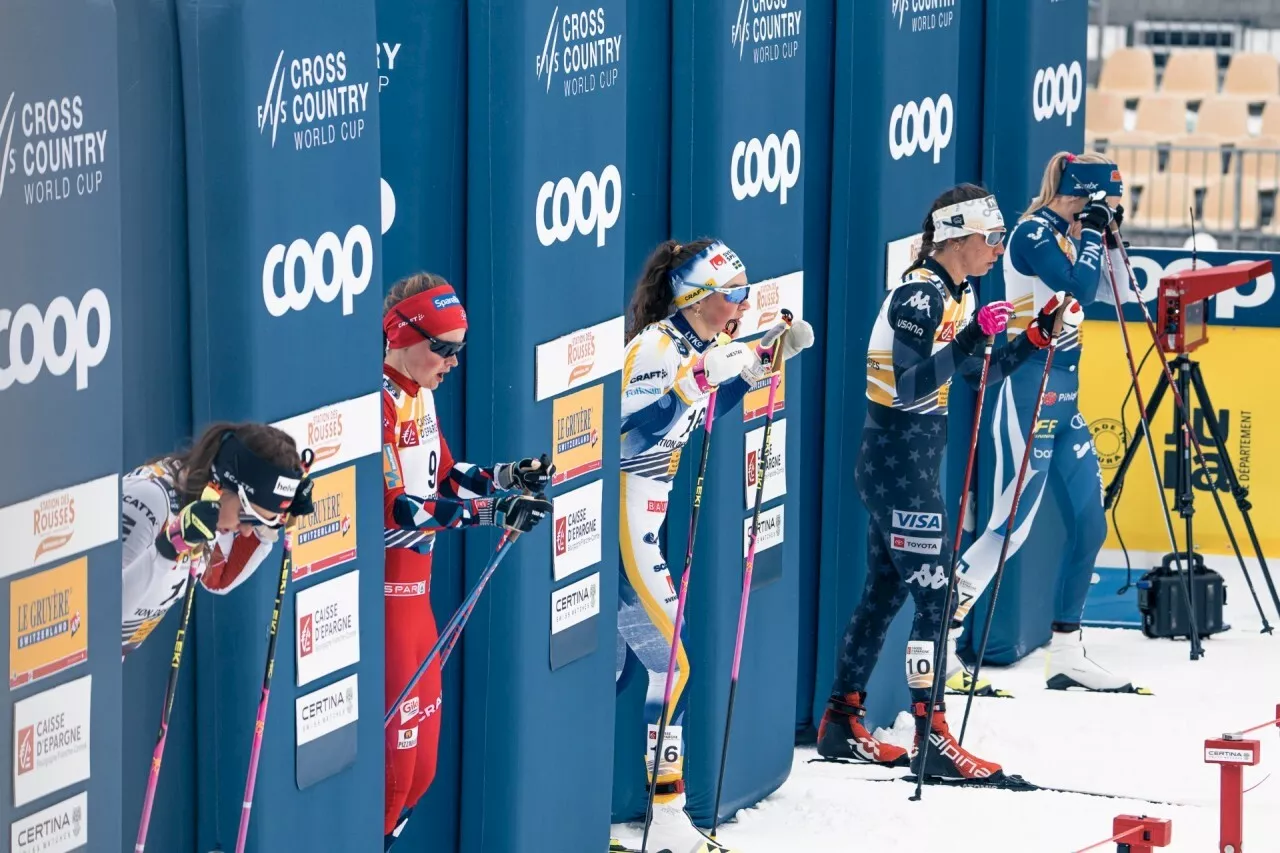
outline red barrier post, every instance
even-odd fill
[[[1240,853],[1243,849],[1243,767],[1257,765],[1260,760],[1260,743],[1255,740],[1244,740],[1236,736],[1227,735],[1221,738],[1209,739],[1205,741],[1204,759],[1206,763],[1221,765],[1220,836],[1219,853]]]
[[[1156,848],[1166,847],[1172,840],[1172,822],[1168,819],[1144,816],[1120,815],[1113,819],[1113,838],[1123,838],[1127,840],[1117,842],[1117,850],[1121,853],[1151,853]]]

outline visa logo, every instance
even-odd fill
[[[927,531],[942,532],[941,514],[935,513],[904,512],[893,510],[893,527],[897,529],[916,531]]]

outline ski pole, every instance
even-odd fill
[[[719,813],[739,672],[758,535],[758,525],[763,495],[770,444],[771,429],[774,419],[777,390],[780,382],[782,362],[780,357],[793,316],[789,310],[782,309],[782,317],[787,326],[779,336],[771,355],[771,374],[767,413],[761,449],[757,464],[757,484],[748,549],[745,566],[732,668],[723,744],[717,781],[710,836],[714,841],[718,825]]]
[[[654,758],[654,768],[648,786],[645,820],[640,853],[647,853],[647,842],[653,814],[653,808],[674,684],[683,619],[692,564],[705,475],[707,469],[718,387],[712,389],[709,395],[704,423],[704,438],[695,485],[684,566],[679,591],[662,706],[660,712]]]
[[[1066,293],[1064,301],[1055,314],[1051,330],[1045,365],[1034,406],[1030,429],[1027,436],[1020,466],[1012,497],[1011,505],[991,590],[991,597],[980,646],[968,692],[958,743],[962,745],[991,629],[1000,585],[1015,524],[1016,514],[1023,489],[1025,475],[1031,456],[1040,413],[1056,347],[1061,315],[1072,296]],[[949,615],[944,612],[944,620]]]
[[[1236,539],[1233,529],[1228,519],[1222,499],[1216,488],[1210,488],[1211,493],[1224,524],[1224,528],[1237,558],[1248,588],[1254,600],[1263,624],[1262,633],[1272,633],[1272,627],[1269,623]],[[1148,308],[1137,291],[1136,279],[1123,240],[1117,229],[1117,243],[1128,274],[1131,289],[1155,344],[1160,349],[1160,336]],[[1248,515],[1242,512],[1260,562],[1261,569],[1277,612],[1280,613],[1280,598]],[[1190,415],[1190,411],[1166,361],[1161,350],[1159,360],[1167,382],[1178,408]],[[1209,470],[1200,439],[1187,422],[1183,422],[1183,429],[1195,451],[1198,464],[1208,477]],[[1106,262],[1118,311],[1120,298],[1114,268],[1108,252]],[[1225,474],[1235,493],[1239,487],[1229,464]],[[1216,433],[1217,427],[1210,412],[1211,433]]]
[[[149,829],[149,824],[160,773],[161,764],[166,744],[170,717],[176,696],[179,672],[184,646],[185,636],[191,613],[195,590],[199,577],[198,568],[199,562],[204,556],[204,546],[199,546],[184,556],[189,568],[180,625],[176,636],[157,740],[153,753],[135,847],[135,853],[143,853]],[[201,500],[218,500],[218,492],[207,485]]]
[[[489,580],[498,566],[520,534],[512,528],[506,528],[494,554],[490,559],[477,582],[447,624],[424,660],[402,690],[395,702],[390,705],[384,717],[384,728],[390,724],[398,708],[432,663],[447,645],[451,649],[456,641]]]
[[[281,614],[288,582],[293,568],[293,530],[298,518],[291,516],[286,520],[283,531],[283,547],[280,578],[269,628],[268,647],[261,696],[257,712],[237,839],[236,853],[244,853],[246,845],[257,770],[264,737],[267,711]],[[303,476],[305,477],[314,461],[314,452],[310,448],[303,450],[302,459]]]
[[[951,615],[957,582],[957,570],[976,451],[980,438],[980,429],[986,385],[993,348],[993,337],[987,336],[975,407],[970,443],[953,543],[953,551],[938,645],[935,651],[933,666],[933,681],[928,712],[931,726],[933,709],[937,706],[942,686],[946,679],[945,661]],[[922,749],[920,771],[917,775],[916,789],[910,800],[919,801],[922,796],[922,786],[931,741],[931,737],[926,737]]]

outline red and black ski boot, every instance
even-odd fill
[[[927,731],[930,742],[926,765],[923,769],[924,780],[928,784],[987,784],[1001,786],[1008,782],[1026,784],[1018,777],[1007,777],[1000,765],[977,757],[962,748],[950,732],[945,716],[945,703],[938,703],[931,714],[926,714],[927,702],[916,702],[911,706],[916,725],[916,752],[911,762],[913,775],[919,776],[922,772],[923,740]]]
[[[834,695],[830,698],[819,727],[817,746],[818,753],[824,758],[831,760],[840,759],[871,763],[892,767],[904,767],[910,765],[910,757],[907,750],[899,746],[876,739],[865,727],[862,721],[866,713],[864,705],[865,695],[857,692],[842,695]]]

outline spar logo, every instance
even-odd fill
[[[1065,116],[1067,127],[1071,127],[1074,116],[1081,106],[1084,86],[1082,69],[1079,61],[1073,61],[1069,67],[1064,64],[1038,70],[1035,75],[1032,88],[1032,98],[1033,114],[1037,123],[1059,117]]]
[[[280,130],[292,130],[295,150],[309,149],[338,141],[349,142],[361,137],[365,126],[364,114],[368,111],[368,82],[350,81],[346,53],[342,51],[286,59],[286,51],[280,50],[268,80],[265,97],[256,109],[257,127],[261,136],[270,128],[271,148],[275,147]]]
[[[896,20],[900,32],[905,29],[908,16],[910,16],[910,31],[914,33],[946,28],[955,22],[955,8],[960,0],[889,0],[891,19]]]
[[[288,247],[278,243],[268,250],[263,266],[262,287],[264,302],[271,316],[279,318],[291,310],[303,311],[315,295],[324,303],[330,303],[341,295],[343,316],[350,315],[354,308],[354,298],[365,291],[373,275],[373,251],[371,235],[363,225],[355,224],[341,240],[334,232],[322,233],[314,246],[304,238],[294,239]],[[359,260],[359,272],[355,271],[357,256]],[[326,269],[332,272],[326,277]]]
[[[549,180],[542,184],[537,195],[535,207],[535,228],[540,244],[549,247],[556,243],[570,241],[575,231],[584,237],[596,232],[596,247],[604,247],[608,232],[618,221],[622,204],[622,181],[619,169],[614,164],[608,164],[598,177],[592,171],[585,171],[576,179],[565,176],[554,182]]]
[[[23,202],[28,206],[90,195],[101,190],[105,177],[104,167],[107,155],[108,130],[96,128],[86,120],[85,102],[80,94],[67,94],[38,101],[18,103],[16,91],[10,91],[0,115],[0,199],[12,179],[21,181]],[[15,130],[20,132],[15,141]]]
[[[558,92],[563,86],[563,97],[570,97],[598,92],[617,85],[620,76],[623,33],[609,34],[604,7],[561,14],[558,5],[553,11],[542,47],[535,57],[535,76],[549,95],[554,82]]]
[[[737,48],[740,62],[744,59],[748,42],[752,47],[751,54],[752,62],[756,64],[794,58],[799,54],[803,9],[788,9],[789,0],[739,0],[739,9],[730,30],[731,45]]]
[[[912,101],[904,105],[899,103],[892,110],[888,126],[888,141],[889,151],[893,160],[912,157],[919,151],[932,154],[933,164],[939,164],[941,153],[950,143],[954,126],[954,112],[952,100],[949,94],[943,93],[936,101],[931,97],[926,97],[919,103]]]
[[[788,191],[796,186],[801,167],[801,147],[799,134],[793,128],[785,132],[781,138],[771,132],[763,141],[757,138],[737,142],[733,148],[730,160],[730,182],[734,198],[739,201],[758,196],[762,190],[768,194],[778,193],[779,205],[786,205]]]
[[[306,426],[307,438],[307,447],[311,448],[315,456],[314,464],[336,456],[341,450],[343,434],[342,412],[336,408],[316,411],[311,416]]]
[[[83,295],[78,306],[65,296],[56,297],[44,312],[34,304],[24,304],[15,311],[0,307],[0,392],[15,384],[24,385],[34,382],[46,367],[52,375],[59,377],[75,369],[77,391],[87,388],[89,371],[103,363],[110,344],[111,322],[110,307],[105,292],[93,287]],[[6,348],[8,352],[8,364],[2,362]],[[96,336],[90,337],[96,326]],[[7,333],[7,348],[3,339]]]
[[[402,47],[402,43],[377,42],[376,47],[378,78],[378,88],[379,94],[390,85],[390,74],[394,72],[396,67],[396,59]]]

